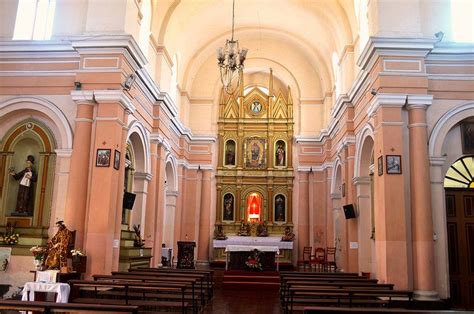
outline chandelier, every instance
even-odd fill
[[[230,40],[227,39],[224,47],[220,47],[217,52],[218,65],[220,70],[220,76],[224,91],[229,94],[233,94],[242,82],[240,73],[242,72],[248,49],[240,50],[238,40],[234,40],[234,22],[235,0],[233,0],[232,19],[232,36]]]

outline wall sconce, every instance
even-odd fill
[[[134,74],[130,74],[127,78],[123,84],[123,88],[128,91],[129,90],[130,90],[132,86],[136,79],[136,75]]]
[[[81,90],[82,88],[82,83],[78,81],[76,81],[75,83],[74,81],[75,90]]]

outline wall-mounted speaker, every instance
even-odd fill
[[[136,195],[136,194],[128,192],[124,192],[123,201],[123,208],[132,210],[135,201]]]
[[[344,205],[343,208],[346,220],[347,219],[357,218],[356,217],[355,210],[353,204],[346,204],[348,205]]]

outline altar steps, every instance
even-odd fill
[[[278,290],[280,285],[280,278],[277,272],[259,272],[237,271],[225,271],[223,276],[222,287],[225,289],[250,289],[254,288],[259,289],[263,288],[268,290]]]

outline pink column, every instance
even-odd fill
[[[347,272],[359,272],[359,248],[351,248],[350,244],[351,242],[358,245],[359,242],[358,237],[358,218],[346,220],[347,224],[348,240],[348,257]],[[353,184],[352,179],[354,172],[354,165],[355,145],[348,145],[346,152],[346,160],[345,167],[346,171],[344,176],[345,186],[345,195],[344,204],[352,203],[355,204],[357,203],[355,198]]]
[[[408,211],[406,201],[406,171],[403,171],[405,156],[403,131],[405,127],[402,116],[402,108],[405,104],[407,95],[378,94],[372,102],[369,114],[374,116],[375,125],[374,140],[374,159],[383,158],[383,175],[375,175],[375,193],[374,197],[375,215],[375,230],[377,275],[380,282],[394,283],[396,289],[411,289],[409,274],[409,244],[407,240],[408,231],[407,219]],[[402,160],[401,167],[401,173],[395,174],[388,174],[386,165],[387,155],[400,155]]]
[[[152,260],[152,265],[156,265],[161,262],[161,254],[157,254],[157,252],[161,252],[162,243],[163,239],[163,235],[164,213],[166,200],[165,189],[165,166],[166,150],[162,144],[158,144],[158,156],[156,172],[155,185],[155,196],[156,200],[155,204],[155,208],[153,208],[154,214],[154,229],[155,233],[151,236],[154,238],[154,244],[153,248],[154,256]]]
[[[69,229],[76,231],[75,244],[76,248],[83,248],[85,220],[87,203],[87,197],[89,182],[89,174],[91,155],[91,136],[94,110],[93,91],[74,91],[70,93],[77,106],[77,110],[75,122],[74,139],[67,191],[65,216],[64,220]]]
[[[428,150],[427,141],[428,143],[426,116],[426,108],[432,101],[432,96],[424,95],[419,96],[409,96],[407,107],[409,114],[410,165],[410,179],[411,201],[412,225],[414,289],[418,299],[438,299],[437,294],[435,291],[434,252],[433,237],[433,226],[431,208],[431,196],[429,167]]]
[[[113,168],[114,154],[114,149],[122,147],[125,140],[123,129],[126,124],[126,117],[125,110],[131,107],[131,103],[122,91],[115,90],[94,91],[95,99],[98,103],[92,139],[93,139],[92,148],[94,166],[91,167],[91,173],[86,220],[85,250],[88,256],[88,275],[96,273],[110,273],[118,264],[118,254],[120,243],[119,232],[121,224],[120,217],[117,213],[122,207],[117,194],[119,190],[123,193],[123,186],[120,186],[120,172]],[[104,167],[96,166],[96,153],[98,149],[111,149],[110,164]]]
[[[157,194],[156,196],[157,174],[158,161],[157,148],[158,143],[154,140],[152,140],[150,146],[151,172],[152,178],[148,184],[146,204],[145,215],[144,235],[145,241],[145,246],[154,248],[155,240],[156,226],[153,222],[155,221],[156,211],[155,213]],[[161,250],[157,251],[154,250],[152,253],[153,256],[159,256],[161,262]],[[156,259],[155,258],[152,265],[156,265],[155,263]]]
[[[200,217],[199,228],[198,251],[198,260],[207,262],[209,259],[209,252],[210,230],[210,220],[211,180],[211,174],[210,170],[202,170],[202,176],[201,203],[200,210],[201,208]]]
[[[311,246],[309,236],[309,212],[308,201],[309,197],[308,192],[308,172],[299,172],[299,180],[300,184],[299,193],[298,222],[297,236],[299,259],[302,259],[302,254],[304,246]]]

